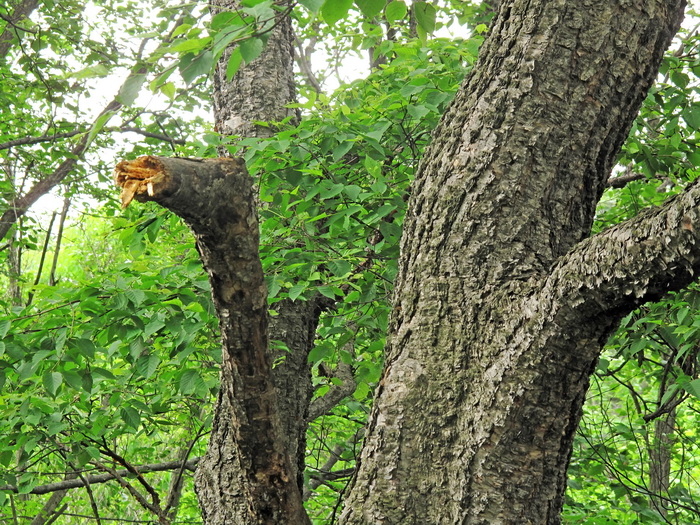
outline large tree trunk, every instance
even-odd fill
[[[504,0],[474,69],[438,127],[415,181],[403,232],[402,251],[384,373],[372,413],[360,466],[341,521],[348,524],[503,523],[559,524],[571,447],[589,380],[601,348],[618,318],[639,303],[690,280],[687,267],[698,267],[692,224],[698,217],[691,194],[656,212],[587,240],[598,201],[620,147],[658,69],[662,55],[679,26],[685,2],[681,0],[627,1]]]

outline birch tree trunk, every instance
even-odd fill
[[[371,416],[360,466],[340,522],[347,524],[559,524],[568,462],[587,387],[602,345],[620,317],[641,303],[688,282],[699,266],[693,223],[700,219],[695,204],[699,187],[669,204],[589,239],[595,209],[620,147],[657,72],[662,55],[682,22],[683,0],[626,1],[504,0],[475,66],[438,128],[414,183],[404,228],[385,370]]]

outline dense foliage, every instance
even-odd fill
[[[438,120],[474,61],[488,24],[488,8],[466,2],[437,2],[300,0],[291,10],[299,40],[299,123],[266,122],[276,132],[271,138],[234,141],[218,135],[208,123],[208,74],[227,45],[240,43],[229,62],[229,75],[260,54],[275,11],[273,1],[245,0],[241,10],[210,17],[202,9],[163,2],[97,1],[88,4],[71,1],[36,5],[29,19],[13,20],[14,5],[1,13],[5,25],[0,40],[10,51],[0,61],[2,118],[0,122],[1,210],[4,219],[21,198],[49,195],[11,224],[0,244],[0,278],[6,291],[0,300],[0,517],[11,523],[113,519],[156,522],[160,512],[174,523],[201,523],[191,480],[192,460],[203,453],[218,385],[219,338],[208,283],[189,232],[177,218],[153,206],[139,205],[120,212],[114,189],[107,185],[114,158],[145,154],[215,156],[222,148],[243,156],[260,189],[261,255],[267,278],[271,316],[280,299],[303,301],[320,294],[334,304],[322,318],[310,358],[318,398],[343,382],[333,370],[350,366],[354,387],[332,411],[310,423],[305,493],[309,513],[317,523],[332,523],[353,467],[373,391],[379,379],[404,210],[415,168]],[[566,523],[695,523],[700,521],[700,454],[696,432],[700,393],[697,364],[700,341],[700,297],[695,287],[628,315],[601,358],[571,464]],[[700,120],[698,36],[691,32],[681,35],[630,134],[609,189],[600,204],[595,228],[597,232],[671,196],[697,177]],[[368,73],[328,94],[322,88],[351,56],[368,57]],[[81,481],[68,495],[48,483]],[[463,37],[442,36],[449,25]]]

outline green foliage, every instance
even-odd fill
[[[111,253],[140,254],[133,260],[111,261],[108,273],[92,272],[86,275],[80,267],[74,269],[72,280],[60,286],[38,287],[33,304],[25,308],[7,308],[0,329],[4,334],[0,355],[0,381],[2,388],[0,448],[3,452],[0,468],[2,483],[19,486],[23,491],[50,480],[37,475],[18,479],[23,465],[31,464],[36,471],[69,471],[73,467],[90,468],[95,461],[106,462],[114,451],[129,452],[130,462],[154,462],[161,458],[170,459],[176,442],[183,446],[210,425],[200,407],[212,404],[218,388],[218,363],[220,356],[214,311],[209,298],[209,286],[187,231],[178,219],[157,209],[135,217],[114,218],[113,223],[122,240],[111,235]],[[158,233],[181,241],[166,251],[153,245]]]

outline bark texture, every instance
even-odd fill
[[[199,160],[175,158],[171,159],[147,156],[131,161],[122,161],[116,168],[115,179],[123,189],[124,205],[133,197],[142,200],[153,200],[182,217],[194,233],[198,249],[211,284],[214,303],[220,320],[223,347],[221,396],[227,405],[227,411],[221,415],[231,417],[226,426],[231,435],[238,471],[244,482],[242,488],[247,514],[247,523],[264,524],[289,523],[308,523],[294,471],[282,438],[282,426],[279,420],[276,391],[272,380],[267,331],[267,293],[258,252],[259,230],[251,179],[242,160],[225,158]]]
[[[348,524],[559,524],[568,462],[589,379],[602,346],[619,318],[640,303],[687,283],[700,266],[696,237],[698,186],[664,206],[588,240],[596,206],[622,142],[658,70],[662,55],[681,23],[684,0],[527,0],[503,0],[479,59],[438,128],[416,178],[404,228],[401,258],[384,375],[374,403],[361,463],[340,522]]]
[[[293,73],[293,40],[291,22],[287,14],[281,13],[269,35],[265,50],[259,57],[239,71],[229,83],[226,79],[226,70],[232,47],[226,50],[218,63],[214,76],[214,85],[213,98],[216,128],[222,135],[235,135],[241,137],[268,137],[273,132],[269,127],[256,125],[255,121],[270,122],[279,122],[290,116],[295,117],[296,113],[285,105],[295,100],[295,87]],[[213,12],[237,9],[239,0],[212,0]],[[283,5],[287,2],[279,2]]]

